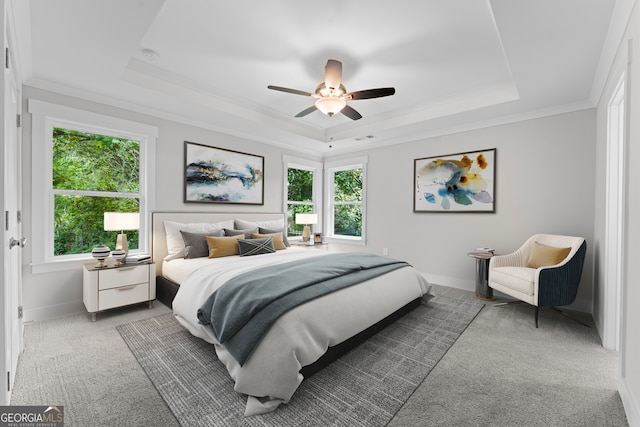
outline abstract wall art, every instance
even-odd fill
[[[414,164],[414,212],[495,212],[495,169],[496,149],[487,149],[478,151],[415,159]]]
[[[185,141],[185,183],[184,202],[198,202],[264,205],[264,157],[240,152],[203,145]]]

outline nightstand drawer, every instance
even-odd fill
[[[99,277],[99,290],[104,290],[128,285],[144,283],[148,283],[150,279],[149,276],[149,265],[140,265],[142,266],[124,267],[101,271]]]
[[[149,300],[149,283],[143,283],[134,285],[122,286],[111,289],[100,291],[98,297],[99,301],[98,306],[98,310],[103,310],[143,302]]]

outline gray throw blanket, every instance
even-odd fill
[[[244,273],[228,281],[211,295],[198,310],[197,315],[200,323],[206,325],[211,324],[215,335],[242,367],[253,350],[276,320],[284,313],[302,304],[326,294],[348,287],[391,271],[409,265],[405,262],[366,253],[340,253],[306,259],[302,262],[293,262],[270,266]]]

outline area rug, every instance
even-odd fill
[[[118,331],[150,379],[181,425],[185,427],[206,426],[384,426],[389,422],[480,311],[484,304],[473,300],[436,296],[427,301],[426,297],[418,307],[314,375],[303,382],[289,403],[281,405],[272,413],[248,417],[243,416],[246,397],[233,390],[233,383],[222,363],[218,360],[212,345],[194,337],[176,321],[172,313],[119,326]]]

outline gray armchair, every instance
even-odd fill
[[[513,254],[493,256],[489,262],[488,283],[491,288],[535,306],[535,324],[538,328],[538,313],[539,307],[552,307],[569,305],[575,300],[582,273],[586,250],[586,242],[584,238],[568,236],[543,234],[536,234],[531,237],[517,250]]]

